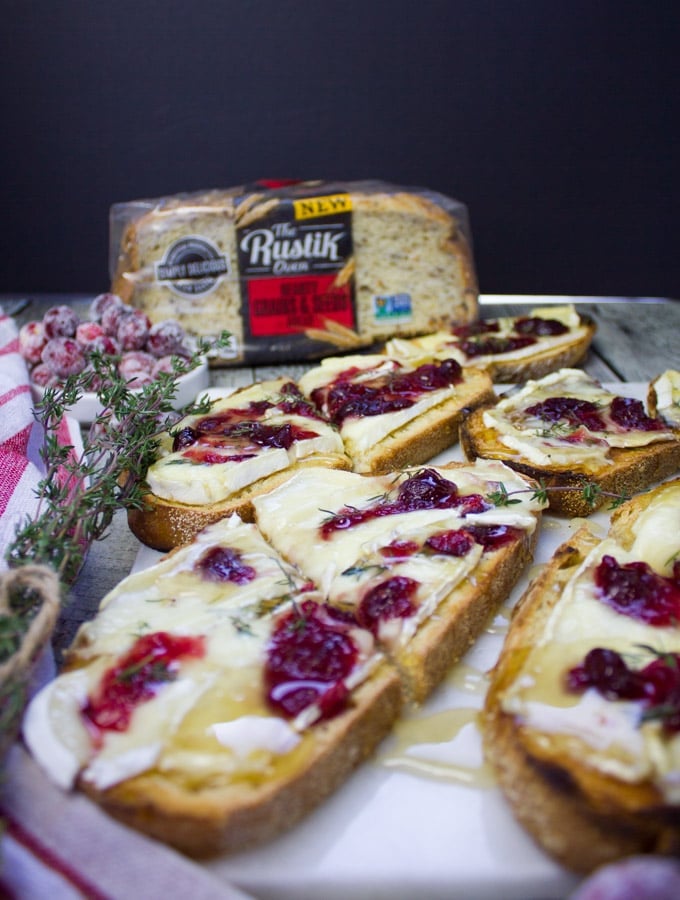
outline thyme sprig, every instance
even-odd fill
[[[227,344],[230,336],[226,332],[214,342],[198,341],[195,354],[192,358],[174,357],[172,370],[136,391],[118,374],[115,357],[93,353],[92,371],[68,377],[63,385],[47,388],[36,408],[36,418],[43,426],[45,437],[41,453],[45,472],[37,487],[38,505],[34,516],[19,527],[6,553],[8,564],[13,568],[29,563],[44,563],[55,570],[62,584],[68,586],[79,572],[90,544],[105,537],[116,510],[142,506],[142,479],[156,454],[159,432],[170,426],[175,414],[173,407],[180,377],[195,368],[206,354]],[[84,440],[83,453],[77,453],[74,447],[59,443],[57,432],[68,409],[96,384],[103,385],[95,390],[103,410],[96,418]]]
[[[519,488],[509,492],[503,483],[499,483],[497,489],[486,494],[486,498],[497,507],[503,507],[522,502],[517,495],[530,494],[530,499],[546,505],[549,501],[549,494],[551,490],[556,490],[580,493],[581,497],[593,508],[599,505],[601,498],[606,497],[611,498],[611,502],[607,509],[613,510],[628,500],[628,496],[624,494],[617,494],[603,490],[600,486],[593,482],[585,482],[581,485],[559,486],[551,487],[540,479],[538,488]]]

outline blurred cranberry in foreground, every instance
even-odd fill
[[[627,859],[603,867],[587,878],[575,892],[570,896],[569,900],[677,900],[680,896],[680,862],[669,858],[640,856]]]

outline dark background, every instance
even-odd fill
[[[0,188],[0,292],[100,292],[108,287],[108,209],[113,202],[279,177],[356,179],[376,177],[407,185],[425,185],[465,201],[470,213],[481,290],[486,293],[534,293],[680,297],[680,256],[676,248],[680,184],[675,152],[680,125],[678,4],[673,2],[485,2],[312,0],[193,0],[120,0],[106,4],[91,0],[2,0],[0,34],[2,184]]]

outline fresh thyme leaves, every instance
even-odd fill
[[[373,571],[377,574],[388,570],[388,566],[375,563],[376,564],[364,563],[359,562],[358,564],[349,567],[341,572],[341,576],[352,577],[356,577],[360,578],[365,572]]]
[[[578,492],[591,507],[595,507],[604,496],[610,498],[609,509],[615,509],[627,500],[628,496],[624,494],[616,494],[605,491],[598,485],[592,482],[585,482],[581,485],[565,486],[557,486],[551,487],[540,480],[538,488],[524,488],[508,491],[503,483],[499,483],[496,489],[486,495],[486,499],[497,507],[503,507],[522,502],[515,495],[522,494],[529,494],[531,499],[544,504],[549,503],[549,495],[551,490],[559,490],[563,492]]]
[[[16,567],[30,563],[43,563],[54,569],[63,584],[68,585],[74,580],[83,562],[89,545],[105,536],[117,509],[142,506],[142,478],[156,455],[159,432],[168,426],[174,415],[173,404],[180,376],[192,370],[209,351],[227,345],[230,336],[226,333],[213,343],[198,341],[196,356],[189,359],[174,357],[172,372],[163,373],[151,383],[134,392],[116,371],[116,359],[100,354],[92,354],[93,371],[70,376],[63,385],[46,389],[42,399],[36,406],[36,418],[44,427],[45,439],[42,451],[45,473],[38,486],[38,507],[34,517],[20,526],[6,553],[9,566]],[[61,445],[55,436],[67,410],[95,383],[101,384],[96,393],[104,411],[97,417],[84,441],[83,453],[76,454],[73,447]]]

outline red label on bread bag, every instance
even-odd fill
[[[351,285],[336,285],[335,275],[310,277],[286,277],[253,279],[248,285],[248,303],[250,332],[255,337],[291,334],[315,328],[324,329],[324,320],[331,319],[349,328],[354,328],[354,315]]]
[[[272,191],[260,195],[255,203],[251,194],[242,198],[237,214],[237,234],[239,269],[242,287],[243,315],[249,337],[261,343],[266,339],[293,336],[309,341],[315,337],[314,332],[326,330],[329,320],[349,329],[355,329],[354,281],[351,269],[352,252],[351,197],[347,194],[316,195],[301,193]]]

